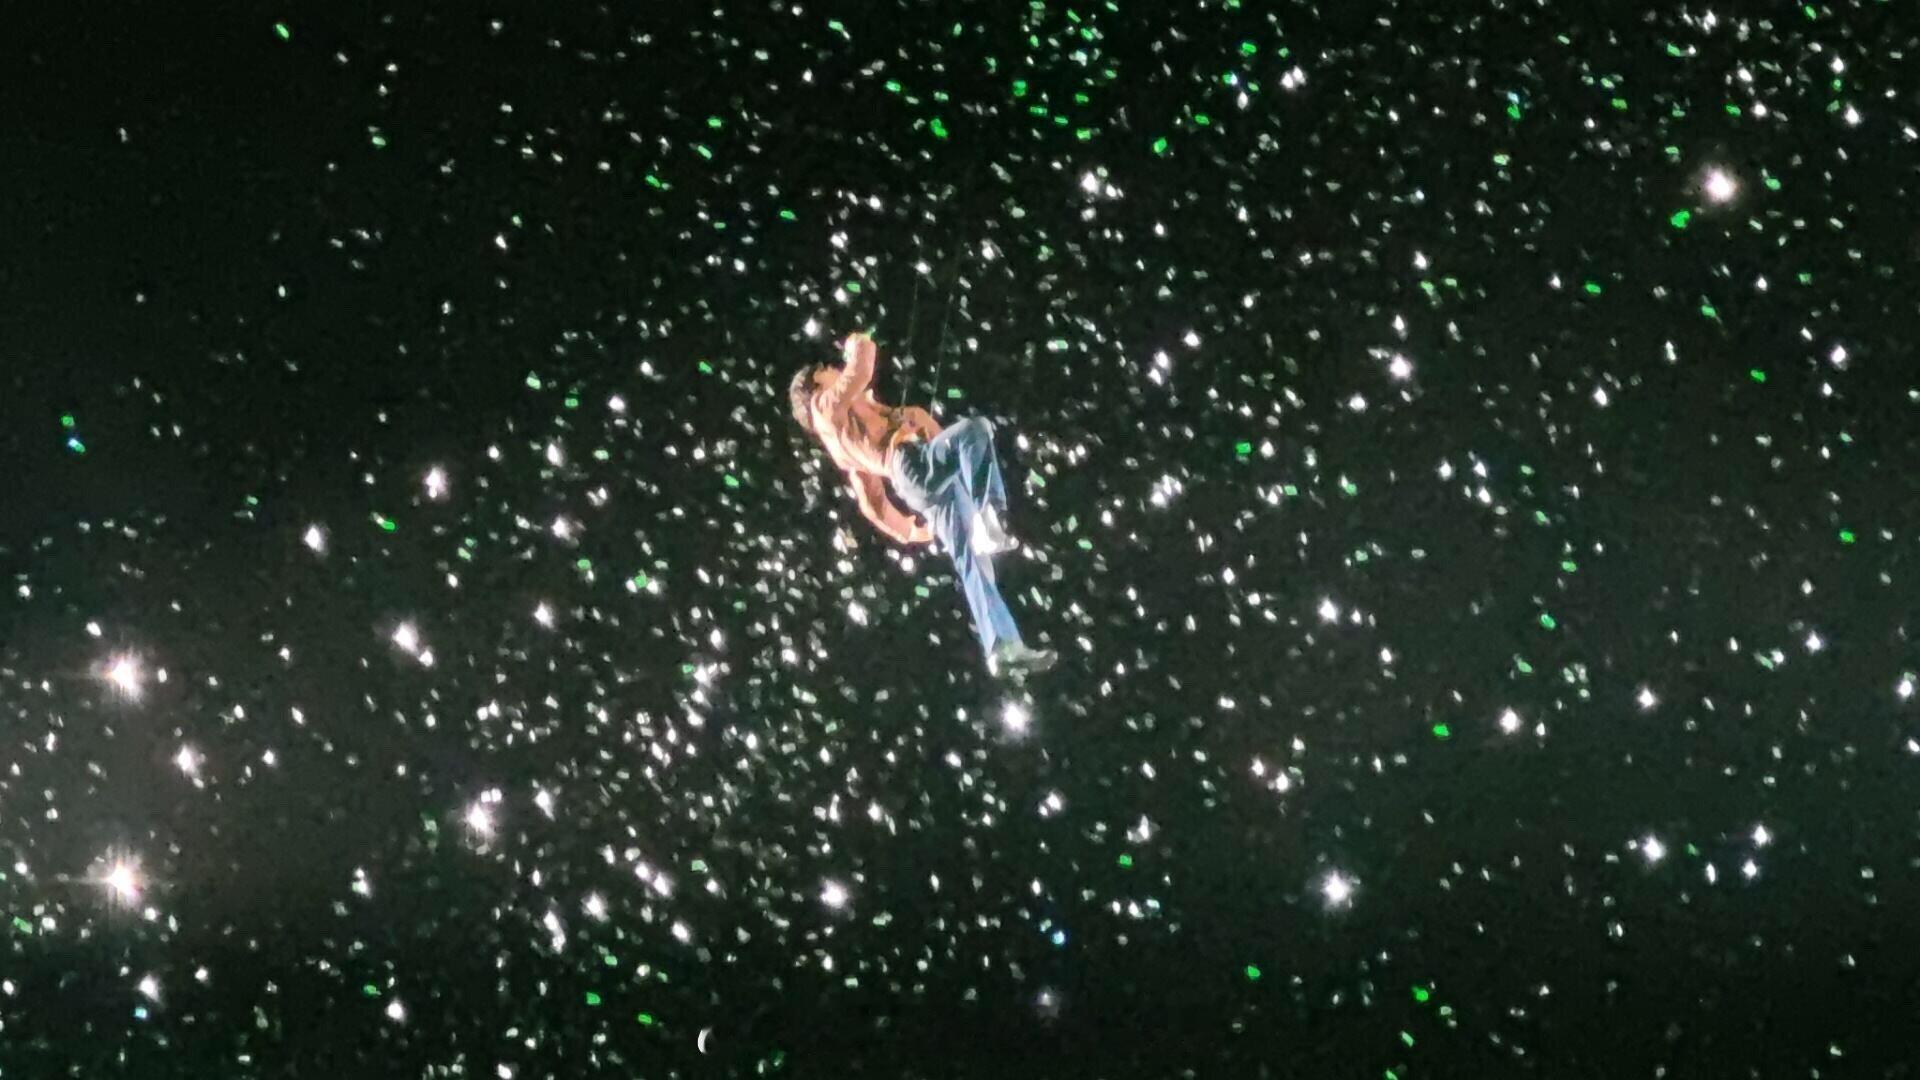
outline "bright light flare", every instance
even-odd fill
[[[142,880],[137,865],[126,859],[115,859],[100,880],[117,903],[130,906],[138,901],[142,890]]]
[[[821,901],[827,906],[834,909],[842,909],[848,901],[848,893],[845,887],[836,881],[829,881],[824,884],[820,897]]]
[[[1338,871],[1328,872],[1322,883],[1321,890],[1329,906],[1337,907],[1346,905],[1350,900],[1354,891],[1354,883]]]
[[[139,699],[143,690],[144,677],[139,660],[133,656],[124,654],[111,658],[104,675],[121,697],[130,700]]]
[[[484,804],[477,802],[469,807],[464,817],[465,824],[474,832],[483,837],[491,837],[496,827],[493,814]]]
[[[434,466],[426,475],[424,483],[427,495],[430,499],[441,500],[447,495],[449,488],[448,479],[444,469],[439,466]]]
[[[1708,170],[1703,182],[1703,190],[1713,202],[1723,204],[1729,202],[1738,194],[1739,185],[1736,179],[1725,171],[1717,167]]]

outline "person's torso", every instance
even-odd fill
[[[840,421],[822,428],[823,441],[830,455],[842,469],[887,476],[892,448],[898,443],[915,438],[930,439],[939,429],[937,422],[923,409],[913,406],[897,407],[885,406],[874,400],[869,392],[850,404]]]

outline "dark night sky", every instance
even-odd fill
[[[1916,545],[1918,28],[1894,2],[1597,13],[1575,4],[961,4],[248,6],[69,4],[9,17],[9,120],[0,135],[0,456],[9,474],[0,552],[0,1077],[1159,1076],[1906,1076],[1920,988],[1911,911],[1920,898],[1920,658],[1907,638]],[[882,397],[997,421],[1023,552],[999,570],[1026,636],[1061,650],[1062,666],[1022,692],[985,677],[950,570],[874,535],[784,413],[787,375],[863,327],[880,340]]]

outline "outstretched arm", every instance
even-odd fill
[[[849,336],[845,344],[845,365],[833,384],[822,396],[821,406],[829,416],[841,415],[849,403],[869,388],[872,382],[878,351],[871,337],[863,333],[856,333]]]
[[[932,532],[927,526],[895,507],[888,498],[883,479],[869,474],[862,474],[851,481],[857,502],[863,514],[883,533],[899,543],[916,545],[929,543],[933,538]]]

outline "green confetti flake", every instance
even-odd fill
[[[379,996],[379,990],[375,984],[369,983],[362,986],[362,992],[364,997],[373,998]]]
[[[1210,126],[1212,121],[1209,115],[1204,113],[1197,113],[1194,118],[1196,123],[1200,126]]]
[[[1415,1039],[1413,1035],[1404,1030],[1400,1032],[1400,1037],[1404,1044],[1411,1049],[1415,1044]]]
[[[1261,970],[1255,965],[1249,964],[1244,967],[1245,976],[1250,981],[1258,981],[1261,977]]]
[[[1133,864],[1133,858],[1130,854],[1124,853],[1117,858],[1117,864],[1123,868],[1131,868]]]
[[[1412,987],[1412,995],[1415,1001],[1423,1004],[1429,1001],[1430,997],[1430,991],[1423,987]]]
[[[1028,89],[1028,84],[1026,80],[1022,79],[1015,79],[1012,84],[1012,90],[1015,97],[1017,98],[1026,96]]]
[[[587,991],[585,994],[585,1004],[590,1007],[598,1007],[602,1002],[601,995],[593,991]]]
[[[397,531],[397,523],[382,514],[376,513],[373,516],[373,520],[378,527],[386,532],[391,533]]]
[[[1157,155],[1163,155],[1167,152],[1169,145],[1169,140],[1163,136],[1155,140],[1152,146],[1153,151]]]
[[[657,189],[665,190],[667,186],[659,177],[654,174],[648,173],[645,178],[646,183]]]
[[[1577,564],[1571,560],[1563,560],[1560,565],[1562,570],[1567,573],[1572,573],[1577,572]]]
[[[530,389],[537,390],[542,389],[543,385],[542,381],[536,373],[530,371],[526,377],[525,383]]]
[[[1750,369],[1749,375],[1753,382],[1764,384],[1767,380],[1767,374],[1763,369]]]
[[[1855,543],[1855,534],[1850,530],[1843,529],[1839,533],[1839,538],[1842,544],[1847,545],[1851,545]]]
[[[1520,673],[1528,675],[1532,674],[1534,670],[1532,665],[1523,658],[1516,656],[1514,660],[1516,668]]]
[[[1603,292],[1603,288],[1598,282],[1592,281],[1587,281],[1583,287],[1586,292],[1591,295],[1599,295]]]
[[[942,120],[936,117],[930,122],[931,130],[935,137],[943,140],[948,138],[948,131]]]
[[[1243,56],[1251,57],[1257,54],[1258,50],[1257,44],[1251,41],[1243,41],[1240,45],[1240,51]]]
[[[1507,109],[1507,113],[1511,119],[1517,121],[1521,119],[1522,115],[1521,107],[1516,103],[1511,103]]]
[[[31,923],[23,917],[15,916],[12,920],[13,927],[19,932],[25,934],[33,934],[33,927]]]
[[[1432,725],[1432,734],[1437,738],[1443,740],[1449,739],[1451,734],[1449,725],[1443,722]]]
[[[786,221],[792,222],[798,220],[796,215],[791,209],[781,209],[779,213],[780,218]]]
[[[370,135],[371,143],[375,148],[380,149],[387,147],[388,141],[382,133],[375,131]]]
[[[276,22],[273,28],[276,35],[281,41],[290,41],[291,37],[291,32],[289,26],[283,22]]]
[[[719,116],[710,116],[707,121],[708,125],[711,129],[721,129],[724,125],[724,121]],[[896,83],[891,85],[897,86]]]
[[[1728,102],[1724,107],[1727,114],[1734,117],[1739,117],[1742,113],[1741,107],[1736,103]]]
[[[740,487],[740,482],[736,477],[731,474],[727,474],[723,477],[723,481],[726,487],[736,489]]]
[[[1540,624],[1544,629],[1552,630],[1556,628],[1557,624],[1553,617],[1548,613],[1542,612],[1539,617]]]
[[[1681,210],[1674,213],[1669,220],[1673,228],[1678,229],[1683,229],[1687,228],[1691,217],[1691,212],[1687,210]]]
[[[714,370],[711,364],[707,361],[703,359],[698,362],[698,370],[703,374],[713,374]]]
[[[644,1026],[653,1026],[656,1021],[652,1014],[647,1012],[639,1012],[636,1017],[637,1022]]]
[[[78,455],[83,455],[87,453],[87,449],[83,441],[79,437],[75,436],[69,438],[66,444],[69,450]]]
[[[1493,161],[1496,166],[1505,167],[1510,163],[1510,156],[1505,153],[1496,153],[1493,157]]]
[[[1716,307],[1709,302],[1703,302],[1699,309],[1701,314],[1708,319],[1717,319],[1718,315]]]
[[[1243,441],[1236,444],[1235,451],[1238,456],[1244,457],[1250,455],[1253,449],[1251,443]]]
[[[60,422],[63,429],[72,430],[76,425],[76,419],[71,413],[63,414],[60,418]]]

